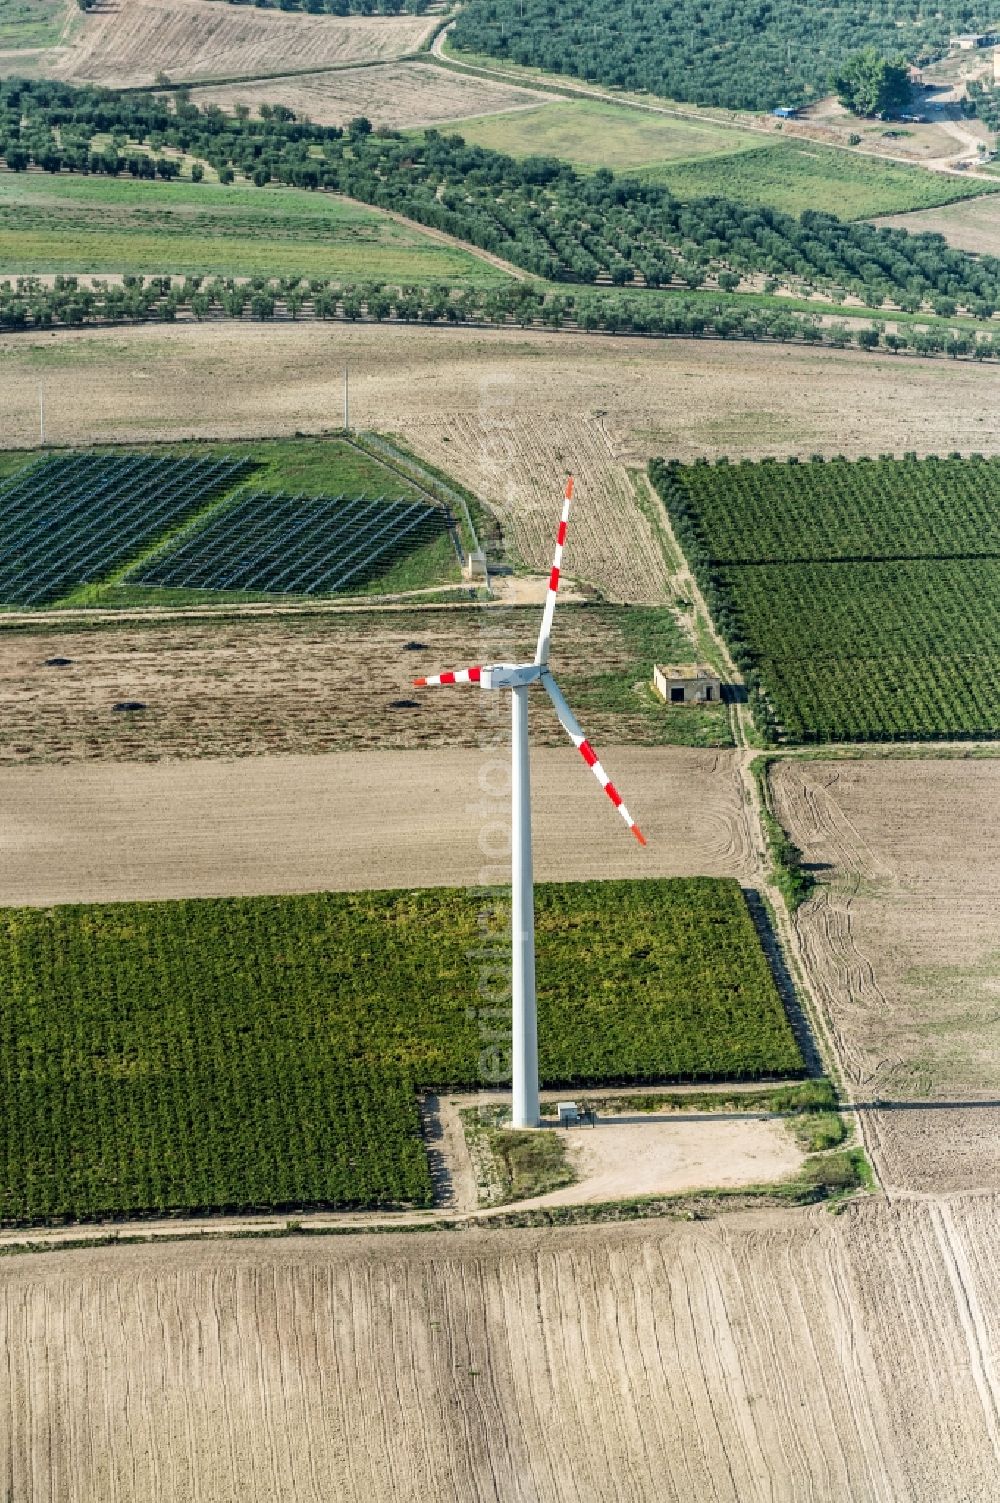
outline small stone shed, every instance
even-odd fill
[[[669,704],[718,702],[722,696],[722,681],[711,669],[704,666],[687,664],[689,665],[653,665],[653,688]]]

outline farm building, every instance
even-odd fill
[[[720,678],[706,666],[690,665],[653,665],[653,687],[667,703],[701,703],[719,701],[722,696],[722,683]]]
[[[992,33],[964,33],[950,37],[950,47],[952,51],[968,51],[980,49],[991,45],[995,39]]]

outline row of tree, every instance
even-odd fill
[[[1000,358],[1000,336],[920,327],[905,333],[888,330],[881,321],[858,327],[821,323],[818,317],[742,304],[737,300],[678,297],[656,300],[637,294],[569,293],[522,283],[458,292],[445,286],[396,285],[373,282],[344,284],[326,278],[185,278],[125,276],[119,284],[99,279],[85,285],[76,277],[58,276],[51,286],[31,276],[0,283],[0,331],[134,321],[172,321],[183,312],[199,320],[215,318],[269,320],[276,317],[462,324],[533,327],[603,333],[797,342],[925,355],[943,354],[980,360]]]
[[[403,14],[422,15],[428,11],[431,0],[229,0],[230,4],[243,5],[251,4],[261,9],[276,9],[287,12],[302,11],[313,14],[330,14],[339,16],[358,15],[380,15],[391,16]],[[79,0],[79,4],[94,3],[94,0]]]
[[[990,80],[969,80],[967,84],[968,106],[969,112],[983,121],[992,132],[1000,132],[1000,89]]]
[[[608,5],[605,0],[466,0],[451,35],[457,47],[622,88],[640,89],[675,99],[741,110],[760,110],[806,103],[828,91],[828,80],[859,47],[874,47],[880,56],[903,55],[920,64],[947,51],[950,32],[985,29],[998,18],[973,0],[880,0],[782,0],[670,0],[630,0],[628,5]]]
[[[661,185],[600,170],[587,176],[553,157],[514,158],[466,143],[461,136],[428,129],[420,139],[375,131],[360,117],[345,131],[292,118],[287,109],[261,120],[227,115],[213,105],[201,110],[186,97],[72,88],[66,84],[8,81],[0,85],[0,155],[55,171],[71,163],[81,170],[121,171],[129,141],[172,150],[211,164],[225,183],[238,173],[262,187],[273,181],[306,188],[334,190],[452,234],[550,281],[588,283],[604,277],[623,287],[637,281],[653,288],[758,275],[860,297],[869,308],[892,304],[916,311],[934,306],[946,316],[962,307],[987,318],[1000,306],[1000,258],[975,256],[949,247],[943,237],[844,221],[814,210],[799,216],[716,197],[681,202]],[[111,137],[111,146],[92,150],[97,133]]]

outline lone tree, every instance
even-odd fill
[[[875,46],[869,46],[847,58],[839,72],[832,76],[831,85],[843,105],[857,115],[868,117],[878,114],[889,115],[898,113],[906,108],[910,98],[910,89],[907,61],[901,57],[892,62],[881,56]]]

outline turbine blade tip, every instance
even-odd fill
[[[413,687],[427,687],[427,678],[418,678],[413,681]]]
[[[632,825],[632,832],[641,846],[645,847],[647,843],[646,839],[642,832],[637,825]]]

